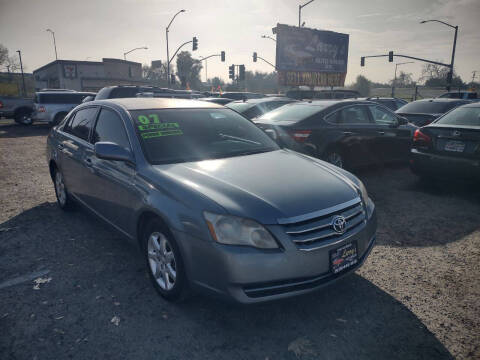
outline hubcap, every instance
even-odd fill
[[[65,187],[62,174],[60,172],[56,172],[55,179],[55,186],[57,198],[59,202],[62,206],[64,206],[66,202],[66,194]]]
[[[164,290],[171,290],[175,284],[176,278],[176,262],[172,247],[165,235],[158,232],[154,232],[149,236],[147,249],[148,253],[148,259],[151,272],[159,286]]]
[[[332,164],[338,167],[343,168],[343,162],[341,156],[337,153],[332,153],[328,155],[327,161]]]

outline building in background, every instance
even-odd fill
[[[111,58],[103,58],[101,62],[90,61],[56,60],[33,71],[36,91],[45,88],[70,89],[80,91],[97,91],[106,86],[136,84],[147,84],[142,78],[142,67],[141,63]]]

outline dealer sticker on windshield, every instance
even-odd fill
[[[151,114],[147,115],[140,115],[136,118],[140,124],[137,126],[141,136],[143,139],[147,139],[165,136],[183,135],[183,132],[177,122],[167,122],[165,123],[161,122],[157,114]]]

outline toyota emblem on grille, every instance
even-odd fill
[[[456,130],[452,132],[452,136],[453,136],[457,137],[461,135],[461,132],[460,132]]]
[[[332,222],[332,226],[336,233],[342,234],[345,232],[346,228],[347,221],[346,221],[345,217],[341,216],[342,215],[337,215],[333,217]]]

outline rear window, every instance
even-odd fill
[[[259,120],[282,121],[298,121],[303,120],[323,110],[326,106],[317,105],[297,104],[293,104],[289,105],[286,105],[276,109],[261,116]]]
[[[457,102],[442,102],[419,101],[415,102],[412,102],[405,105],[396,111],[399,113],[416,113],[435,114],[444,113],[457,106],[464,104]]]
[[[35,102],[41,104],[80,104],[84,98],[92,94],[78,93],[44,93],[42,94],[36,94],[35,98]]]
[[[435,123],[442,124],[454,125],[473,126],[480,126],[480,107],[460,107],[453,110],[441,118]]]
[[[242,113],[256,105],[250,103],[242,102],[239,103],[233,102],[226,105],[227,107],[232,109],[238,112]]]

